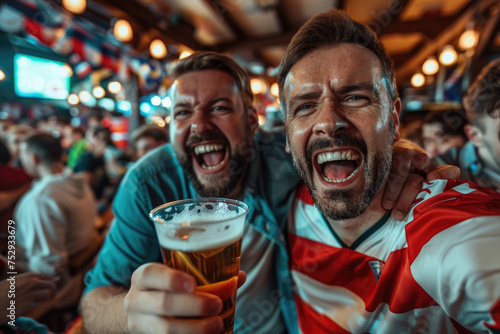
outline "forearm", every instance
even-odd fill
[[[108,287],[100,287],[92,290],[86,295],[82,299],[80,306],[80,311],[82,315],[85,331],[90,334],[99,333],[128,333],[127,319],[124,307],[124,298],[128,290],[121,288],[106,286]]]

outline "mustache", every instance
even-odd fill
[[[201,135],[199,134],[191,134],[188,138],[184,146],[186,151],[190,151],[194,145],[205,141],[216,140],[221,142],[226,146],[228,146],[226,137],[221,134],[211,133]]]
[[[314,152],[325,149],[338,146],[347,146],[351,147],[356,148],[365,156],[367,155],[367,147],[365,141],[357,137],[345,134],[341,134],[331,138],[321,138],[314,141],[309,144],[306,148],[306,157],[308,162],[312,165],[312,160]]]

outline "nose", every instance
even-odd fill
[[[320,136],[332,136],[336,133],[349,129],[349,124],[341,114],[339,108],[335,105],[335,101],[330,100],[326,100],[320,105],[319,109],[316,113],[317,115],[313,129],[314,134]]]
[[[201,110],[196,110],[192,118],[191,129],[191,133],[200,134],[202,134],[213,129],[213,124],[211,123],[210,116],[209,114]]]

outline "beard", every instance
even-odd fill
[[[184,146],[184,152],[179,152],[175,150],[176,157],[184,172],[188,177],[199,196],[204,197],[226,197],[234,190],[241,179],[252,156],[253,138],[250,134],[249,139],[233,149],[232,149],[228,140],[222,133],[210,133],[212,134],[200,135],[196,134],[190,135]],[[198,143],[211,140],[215,140],[223,144],[228,151],[229,159],[228,158],[229,171],[221,171],[215,174],[208,174],[204,175],[204,181],[200,180],[196,173],[192,158],[193,148]]]
[[[367,148],[366,144],[363,140],[353,136],[342,134],[333,138],[327,139],[325,138],[314,141],[306,148],[306,157],[305,161],[299,161],[293,156],[294,166],[303,180],[309,191],[316,206],[324,216],[332,220],[345,220],[355,218],[365,213],[373,199],[381,189],[385,183],[386,178],[390,170],[392,161],[392,147],[390,144],[385,150],[376,152],[371,159],[367,159]],[[317,190],[314,181],[313,153],[318,150],[324,149],[337,146],[338,147],[347,146],[358,149],[362,154],[365,161],[364,174],[365,184],[360,194],[359,189],[332,189],[321,192]],[[394,135],[394,126],[391,126],[390,143]]]

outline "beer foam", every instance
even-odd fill
[[[157,231],[161,247],[186,252],[199,251],[223,247],[233,243],[242,237],[244,222],[238,222],[235,220],[244,220],[244,217],[240,217],[234,220],[225,222],[224,224],[209,224],[205,220],[201,221],[185,222],[182,226],[175,224],[171,224],[167,222],[164,224],[156,224]]]
[[[159,241],[161,246],[169,249],[187,252],[205,250],[217,248],[225,246],[237,241],[242,237],[244,227],[245,215],[242,209],[234,210],[234,205],[229,206],[225,203],[205,203],[202,205],[197,205],[187,206],[181,210],[172,207],[168,207],[157,212],[154,219]]]

